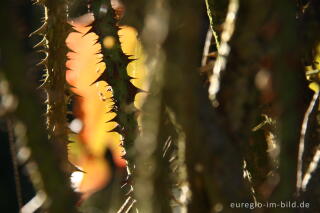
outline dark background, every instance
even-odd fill
[[[19,37],[21,40],[22,50],[26,53],[25,64],[27,64],[27,75],[33,76],[30,83],[37,83],[38,79],[41,78],[41,67],[33,66],[41,59],[41,54],[35,52],[32,48],[40,38],[36,37],[29,38],[29,34],[37,28],[41,23],[42,10],[40,7],[33,5],[32,0],[11,0],[9,10],[7,15],[12,19],[12,23],[15,27]],[[10,149],[7,130],[8,128],[6,120],[0,118],[0,191],[0,212],[7,213],[12,213],[19,212],[17,199],[16,196],[16,189],[12,159],[10,152]],[[27,203],[34,195],[34,190],[27,175],[26,169],[20,164],[19,169],[23,203]],[[1,25],[0,27],[1,33],[6,33],[6,29],[1,29]],[[38,90],[39,94],[39,97],[44,96]],[[1,53],[0,55],[0,64],[1,62]],[[0,54],[1,52],[1,46],[0,48]]]

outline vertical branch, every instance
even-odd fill
[[[300,139],[304,138],[300,140],[299,149],[297,179],[297,190],[300,200],[307,201],[311,204],[309,211],[314,212],[319,209],[320,203],[318,198],[319,196],[319,160],[320,153],[319,144],[319,123],[318,119],[319,113],[318,104],[311,101],[309,107],[314,104],[314,109],[313,109],[307,120],[308,113],[305,114],[305,121],[308,120],[307,128],[304,136],[300,135]],[[307,78],[311,82],[309,86],[319,86],[319,57],[320,55],[319,48],[320,18],[320,2],[315,0],[311,0],[306,2],[300,1],[298,14],[299,32],[299,40],[303,41],[302,52],[303,61],[305,66]],[[314,94],[314,99],[315,97],[317,94]],[[319,94],[319,91],[315,92]]]
[[[62,160],[62,169],[66,172],[66,176],[70,176],[73,169],[68,160],[67,146],[68,142],[68,130],[66,118],[67,116],[67,103],[68,99],[66,95],[68,87],[66,80],[66,60],[67,48],[65,42],[68,34],[71,28],[67,22],[67,0],[40,0],[36,2],[45,8],[45,18],[43,26],[32,34],[36,34],[43,35],[43,40],[38,43],[35,47],[44,47],[41,51],[45,53],[45,58],[39,63],[45,65],[45,70],[43,86],[47,95],[46,105],[47,103],[47,110],[46,114],[47,118],[47,127],[49,131],[49,138],[54,144],[55,150],[59,155]]]
[[[277,101],[278,126],[278,130],[280,147],[279,166],[280,182],[276,191],[272,199],[277,201],[290,200],[294,199],[296,180],[297,163],[298,153],[299,135],[306,106],[307,86],[302,66],[300,62],[300,43],[298,39],[298,31],[296,19],[296,12],[295,3],[288,0],[283,1],[274,1],[273,5],[273,15],[270,21],[273,21],[276,33],[269,47],[273,52],[271,70],[272,68],[272,76],[274,80],[273,87],[277,95],[276,99]],[[275,212],[280,212],[280,210],[275,210]],[[285,212],[283,209],[281,212]]]
[[[138,202],[139,211],[144,212],[172,212],[169,204],[171,189],[169,185],[169,177],[168,164],[162,156],[162,148],[167,138],[165,120],[165,106],[163,101],[164,65],[166,59],[162,49],[162,45],[167,35],[168,19],[167,2],[163,0],[157,1],[152,0],[147,3],[144,24],[141,37],[146,52],[148,56],[146,63],[149,74],[149,85],[150,83],[149,94],[142,108],[142,133],[135,144],[136,154],[136,164],[137,172],[135,177],[136,195]]]
[[[301,190],[305,190],[307,184],[311,176],[310,174],[315,170],[314,165],[315,163],[317,166],[317,160],[315,160],[317,154],[314,155],[314,160],[312,160],[312,162],[309,166],[306,173],[309,175],[304,176],[303,173],[303,159],[304,149],[306,141],[306,137],[308,126],[310,125],[309,120],[312,113],[318,105],[319,96],[319,92],[318,92],[314,94],[309,106],[306,112],[303,120],[301,129],[300,134],[299,147],[298,154],[297,175],[297,181],[296,185],[298,194],[300,191]]]
[[[165,65],[164,100],[168,107],[174,114],[177,122],[181,127],[185,135],[186,141],[186,160],[188,176],[192,197],[188,207],[188,211],[193,212],[207,212],[213,209],[229,209],[230,202],[251,200],[250,192],[243,182],[242,161],[241,156],[232,144],[231,138],[228,137],[225,130],[221,128],[219,116],[212,107],[208,97],[208,93],[201,84],[200,74],[196,72],[200,51],[189,51],[190,49],[197,50],[198,32],[201,13],[200,7],[200,3],[192,0],[187,1],[170,1],[171,16],[168,34],[164,47],[167,60]]]
[[[175,147],[176,145],[176,151],[172,153],[175,154],[177,159],[175,161],[171,162],[171,166],[176,166],[172,170],[172,175],[174,175],[174,181],[176,181],[176,187],[172,188],[174,198],[173,201],[177,202],[177,207],[173,206],[173,213],[177,208],[180,213],[186,213],[187,211],[188,203],[190,199],[190,188],[187,175],[186,158],[186,139],[185,134],[181,126],[177,122],[174,113],[168,109],[167,109],[170,120],[176,132],[175,140],[176,142]]]
[[[220,86],[220,80],[221,72],[223,72],[225,68],[227,61],[227,57],[229,56],[230,50],[229,42],[234,32],[236,18],[239,6],[239,1],[237,0],[230,0],[226,19],[223,26],[224,29],[223,29],[221,41],[221,48],[218,49],[218,57],[216,61],[213,69],[213,73],[210,79],[210,85],[209,90],[210,100],[215,101],[218,90],[219,92]]]
[[[113,94],[112,98],[115,103],[111,110],[111,111],[116,113],[116,117],[109,122],[115,121],[118,125],[113,131],[117,132],[123,136],[123,144],[126,153],[124,157],[127,159],[127,168],[128,172],[127,183],[129,190],[127,194],[130,198],[132,194],[131,174],[134,169],[133,158],[134,154],[133,150],[134,142],[136,138],[138,130],[137,127],[137,110],[134,105],[134,100],[135,96],[140,90],[134,86],[131,81],[133,78],[127,74],[127,66],[131,61],[136,60],[123,53],[118,33],[119,29],[118,22],[115,11],[112,7],[110,0],[99,0],[92,3],[93,11],[95,18],[91,28],[88,33],[93,32],[99,36],[98,41],[101,45],[101,50],[102,56],[101,61],[106,65],[106,69],[102,74],[95,82],[104,81],[109,85],[112,90]],[[130,201],[129,206],[136,200],[128,198]]]
[[[14,125],[15,131],[20,134],[23,139],[25,138],[31,151],[31,156],[36,163],[41,176],[33,176],[32,180],[36,183],[35,187],[39,189],[44,190],[47,196],[48,213],[73,213],[77,212],[75,207],[76,199],[75,195],[72,190],[69,183],[69,179],[61,168],[62,159],[57,154],[53,148],[53,144],[49,142],[44,122],[40,119],[42,110],[41,104],[35,94],[36,89],[26,77],[25,63],[25,59],[19,44],[20,42],[17,37],[17,32],[12,24],[10,16],[9,1],[3,1],[0,10],[0,14],[1,26],[6,29],[6,33],[0,34],[0,43],[2,55],[1,68],[10,83],[12,92],[17,97],[18,103],[17,109],[13,114],[22,121]],[[30,166],[29,171],[35,173],[34,165]]]
[[[318,118],[319,114],[319,92],[316,92],[313,98],[310,103],[308,110],[306,111],[301,130],[299,149],[298,161],[297,182],[297,191],[298,199],[302,201],[310,202],[310,207],[309,211],[312,212],[317,211],[320,203],[318,198],[319,196],[319,166],[320,158],[319,135],[320,137],[319,128],[319,122]],[[305,125],[306,129],[303,128]],[[301,178],[299,183],[299,178]]]
[[[312,159],[312,160],[308,166],[306,172],[301,181],[301,183],[299,189],[305,191],[310,181],[313,174],[316,170],[318,167],[320,160],[320,148],[318,147]]]
[[[152,82],[154,83],[150,90],[150,94],[145,103],[142,120],[142,134],[138,139],[136,145],[137,154],[136,163],[137,171],[135,177],[135,191],[139,211],[144,212],[153,212],[157,213],[164,212],[170,213],[171,209],[170,202],[172,194],[172,190],[170,178],[169,162],[168,159],[163,156],[163,151],[162,149],[168,139],[171,129],[168,129],[166,122],[167,117],[165,113],[164,104],[155,105],[162,100],[161,95],[156,91],[155,87],[158,83]]]
[[[211,79],[209,91],[211,100],[219,112],[225,118],[224,123],[229,133],[244,156],[246,162],[246,166],[251,174],[254,188],[258,191],[259,187],[265,180],[271,169],[270,161],[267,151],[268,148],[266,139],[262,131],[253,132],[252,127],[257,126],[261,118],[261,114],[269,109],[265,106],[270,103],[270,97],[272,93],[270,89],[270,74],[269,65],[266,61],[270,54],[266,50],[268,39],[263,29],[268,27],[266,21],[272,8],[271,3],[261,0],[243,1],[231,0],[228,11],[221,38],[221,46],[219,50],[219,55],[214,67],[214,71]]]

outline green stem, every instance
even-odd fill
[[[210,27],[212,31],[212,33],[214,37],[217,50],[219,49],[220,44],[219,37],[216,31],[216,26],[214,26],[213,18],[214,20],[214,18],[212,14],[213,9],[212,2],[209,0],[205,0],[207,10],[207,14],[210,22]]]

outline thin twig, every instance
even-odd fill
[[[165,145],[163,147],[163,159],[165,157],[168,151],[171,146],[172,141],[171,136],[169,136],[165,143]]]
[[[213,34],[211,29],[210,26],[207,32],[204,47],[202,59],[201,66],[205,66],[206,65],[208,60],[207,61],[209,53],[212,39]]]
[[[220,88],[220,78],[221,72],[225,69],[227,61],[227,58],[230,52],[230,49],[229,42],[234,32],[236,19],[238,11],[239,5],[239,0],[230,0],[227,16],[223,26],[224,26],[224,30],[221,35],[221,42],[220,46],[218,50],[218,57],[215,63],[213,70],[213,74],[210,79],[209,96],[213,104],[216,100],[216,95]]]
[[[296,184],[297,190],[298,195],[300,191],[300,190],[305,188],[311,176],[311,173],[315,170],[314,165],[315,161],[318,165],[319,157],[316,156],[320,154],[320,150],[318,149],[311,163],[309,164],[308,169],[305,175],[302,180],[302,174],[303,158],[305,143],[305,137],[309,122],[310,116],[314,109],[317,105],[319,97],[319,92],[318,92],[314,94],[309,106],[306,112],[304,117],[300,134],[299,147],[298,157],[297,174],[297,186]]]
[[[320,159],[320,148],[319,145],[314,156],[310,164],[309,165],[307,170],[304,176],[303,177],[301,185],[301,189],[299,190],[305,191],[308,184],[312,176],[312,174],[316,169],[318,166]]]

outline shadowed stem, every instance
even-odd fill
[[[6,33],[0,34],[0,43],[2,55],[1,67],[12,88],[12,93],[18,98],[18,106],[14,114],[21,122],[16,124],[14,128],[26,138],[27,144],[31,151],[31,156],[37,166],[40,173],[40,178],[37,174],[35,179],[31,178],[34,182],[37,189],[44,190],[50,201],[47,209],[49,213],[73,213],[77,212],[75,205],[77,199],[70,186],[69,177],[65,176],[65,172],[61,167],[62,161],[55,151],[52,144],[48,139],[48,133],[45,127],[45,123],[42,119],[42,106],[35,92],[38,89],[31,83],[32,81],[26,77],[27,73],[24,53],[22,51],[15,27],[12,23],[11,14],[9,6],[9,1],[3,1],[0,10],[0,14],[1,26],[6,29]],[[35,171],[34,169],[29,172]]]

